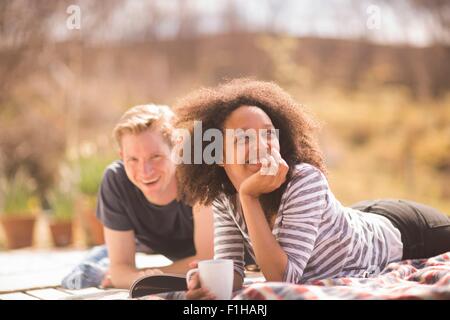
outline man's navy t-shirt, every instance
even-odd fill
[[[97,213],[97,218],[108,228],[119,231],[133,230],[138,241],[147,246],[156,252],[162,254],[170,259],[175,260],[194,255],[196,251],[193,238],[193,224],[192,207],[175,200],[165,206],[161,206],[150,203],[143,194],[127,177],[123,162],[119,160],[112,163],[105,171],[98,196]]]

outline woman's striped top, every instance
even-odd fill
[[[288,257],[288,261],[284,274],[283,281],[293,283],[304,283],[311,280],[346,276],[365,277],[381,272],[388,263],[401,260],[403,247],[399,230],[385,217],[344,207],[334,196],[330,190],[327,180],[321,171],[312,165],[303,163],[296,166],[292,179],[288,184],[282,198],[272,233]],[[233,201],[224,195],[213,202],[214,223],[214,259],[233,259],[236,271],[244,277],[244,245],[256,261],[239,201]]]

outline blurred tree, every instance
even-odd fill
[[[68,34],[68,39],[78,40],[74,46],[69,45],[62,50],[58,50],[56,40],[53,34],[57,22],[61,23],[60,29],[66,28],[65,20],[67,16],[66,9],[73,2],[68,0],[57,1],[1,0],[0,5],[0,85],[0,153],[6,155],[0,158],[2,162],[0,175],[12,180],[19,170],[24,169],[35,180],[39,195],[44,202],[46,191],[56,182],[59,162],[65,155],[68,133],[67,126],[77,122],[77,117],[71,118],[76,112],[69,112],[76,109],[78,103],[79,89],[77,82],[81,76],[82,50],[80,30],[73,35]],[[94,27],[99,19],[103,21],[112,10],[117,1],[112,1],[105,4],[94,1],[79,1],[78,3],[85,11],[90,13],[90,19],[82,20],[82,28]],[[86,32],[86,39],[90,38],[90,33]],[[78,91],[78,95],[72,94]]]
[[[167,17],[163,10],[162,11],[159,5],[158,6],[158,1],[153,0],[147,2],[146,15],[148,16],[147,23],[144,24],[145,28],[144,33],[143,31],[144,40],[149,41],[156,41],[159,37],[159,28],[161,24]]]
[[[199,14],[194,6],[192,1],[186,0],[176,0],[177,6],[176,16],[176,20],[178,24],[177,33],[177,39],[182,39],[191,38],[195,37],[198,33],[198,28]]]
[[[268,19],[266,27],[266,32],[270,34],[278,33],[281,31],[278,19],[279,19],[282,14],[284,9],[286,9],[286,5],[289,1],[271,0],[266,0],[265,5],[267,6],[268,12]]]
[[[413,8],[424,11],[424,16],[429,15],[431,19],[426,19],[425,24],[432,39],[432,43],[437,44],[450,44],[450,1],[446,0],[409,0],[409,1]]]
[[[61,8],[59,3],[37,1],[17,0],[1,0],[0,5],[0,58],[2,62],[0,65],[0,103],[6,99],[14,83],[19,81],[33,70],[36,56],[31,53],[34,51],[43,49],[43,45],[48,39],[47,26],[44,22],[52,16],[55,11]]]
[[[243,19],[240,14],[240,8],[238,3],[234,0],[226,0],[224,7],[222,10],[222,19],[225,32],[231,34],[245,32],[247,27]]]

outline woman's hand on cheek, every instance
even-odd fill
[[[277,189],[285,182],[289,167],[284,159],[281,158],[279,152],[275,151],[265,159],[260,160],[263,164],[260,170],[243,181],[240,186],[239,193],[242,196],[250,196],[256,198],[263,194],[269,193]]]

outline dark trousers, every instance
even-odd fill
[[[395,227],[399,229],[401,234],[401,239],[403,243],[403,259],[408,259],[427,258],[450,251],[450,217],[431,207],[422,204],[407,200],[386,199],[362,201],[350,207],[364,212],[376,213],[389,219]]]

